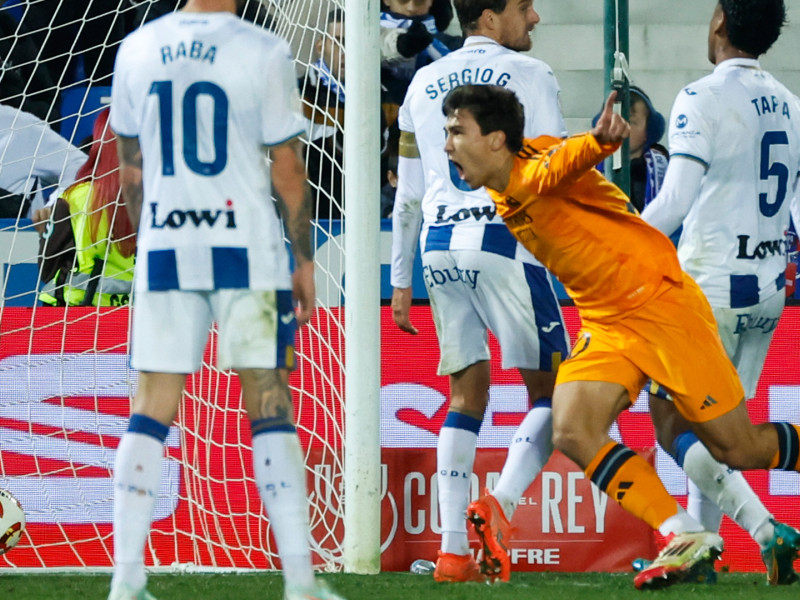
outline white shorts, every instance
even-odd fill
[[[221,369],[257,369],[294,368],[294,346],[297,323],[290,291],[258,291],[243,289],[225,289],[213,291],[136,291],[134,295],[131,352],[131,366],[140,371],[167,373],[193,373],[200,368],[211,325],[216,321],[219,329],[217,366]]]
[[[713,308],[713,313],[717,322],[719,334],[729,357],[736,368],[742,383],[747,399],[754,398],[757,385],[772,338],[785,304],[785,296],[783,290],[757,305],[741,308]]]
[[[473,250],[435,250],[422,254],[423,276],[427,285],[440,348],[439,375],[446,375],[458,372],[471,365],[490,358],[487,330],[493,332],[501,348],[503,369],[520,368],[553,372],[568,354],[568,338],[560,308],[547,272],[543,267],[529,264],[489,252]]]

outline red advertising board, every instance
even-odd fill
[[[125,427],[130,385],[137,377],[127,364],[128,310],[60,309],[4,308],[0,325],[0,487],[21,486],[30,523],[21,545],[0,560],[0,566],[109,566],[111,561],[110,483],[113,452]],[[246,418],[238,409],[239,388],[234,378],[205,367],[187,383],[192,398],[178,416],[186,434],[173,427],[167,441],[164,496],[157,503],[155,529],[146,554],[148,564],[186,563],[261,568],[272,565],[264,551],[268,529],[252,479]],[[436,375],[438,352],[429,307],[413,307],[412,319],[421,332],[413,337],[395,328],[388,307],[382,313],[381,445],[384,470],[382,510],[383,569],[404,571],[415,558],[434,558],[439,538],[434,475],[436,435],[446,414],[447,379]],[[654,552],[651,532],[590,486],[580,470],[562,457],[554,457],[523,499],[513,521],[518,530],[511,554],[517,570],[626,570],[632,557]],[[306,330],[300,337],[301,368],[292,375],[292,384],[304,396],[313,395],[319,403],[303,402],[298,415],[304,444],[311,447],[310,462],[317,465],[309,479],[310,492],[331,510],[329,516],[312,516],[322,553],[333,547],[331,536],[342,536],[341,509],[332,493],[342,482],[325,476],[341,458],[343,373],[343,341],[336,323],[343,313],[332,309],[316,315],[314,337]],[[753,420],[800,420],[800,308],[789,307],[778,326],[756,397],[748,403]],[[499,368],[499,351],[493,341],[491,402],[481,430],[472,493],[479,494],[499,473],[509,439],[525,413],[526,397],[518,375]],[[775,472],[746,475],[777,519],[800,525],[800,476]],[[656,445],[645,404],[640,402],[621,416],[611,435],[645,454]],[[726,519],[721,530],[727,544],[723,563],[735,570],[761,570],[757,549],[749,537]],[[686,479],[660,450],[652,457],[669,490],[685,502]],[[564,310],[573,336],[579,323],[575,311]],[[210,347],[205,360],[213,365],[214,353]]]
[[[522,571],[630,571],[631,560],[637,557],[653,557],[657,551],[650,527],[630,515],[589,482],[577,466],[559,453],[555,453],[540,475],[522,498],[513,519],[514,534],[511,546],[512,569]],[[386,448],[382,454],[389,482],[382,504],[382,530],[385,549],[382,556],[382,569],[392,571],[406,570],[416,558],[435,560],[439,548],[441,531],[438,520],[435,452],[431,449]],[[497,481],[506,455],[504,450],[484,448],[477,453],[471,488],[473,498]],[[478,551],[477,539],[471,545]],[[645,452],[647,459],[653,454]]]
[[[388,310],[384,315],[383,333],[382,412],[381,438],[383,447],[408,446],[435,448],[436,434],[444,419],[448,389],[447,379],[435,375],[437,357],[435,335],[428,307],[414,307],[411,319],[421,332],[417,337],[403,334],[394,327]],[[753,422],[780,420],[800,423],[800,339],[795,332],[800,331],[800,307],[787,307],[775,333],[755,398],[749,401],[748,408]],[[499,368],[499,350],[494,340],[489,340],[493,355],[491,399],[479,436],[478,463],[484,455],[506,447],[514,428],[522,421],[526,405],[524,389],[517,375]],[[760,471],[745,474],[753,488],[777,519],[800,526],[800,475],[793,473]],[[611,435],[635,450],[656,448],[652,425],[646,404],[641,398],[630,410],[624,412],[612,428]],[[720,531],[726,541],[722,564],[733,570],[746,571],[763,570],[757,546],[743,530],[725,518]],[[686,478],[669,457],[658,447],[655,456],[656,467],[667,488],[684,506],[686,499]],[[542,521],[540,507],[523,507],[515,515],[513,525]],[[580,324],[575,309],[565,308],[564,313],[570,334],[574,337]],[[591,495],[586,494],[583,503],[576,508],[588,520],[592,513]],[[607,537],[603,552],[610,552],[617,542],[615,537]],[[518,537],[512,548],[536,548]],[[501,451],[491,469],[498,471],[503,463]],[[539,565],[517,564],[516,569],[542,569]],[[422,539],[437,539],[433,533],[425,532]],[[558,539],[562,534],[553,532],[551,539]],[[597,565],[592,568],[606,569],[608,565]]]

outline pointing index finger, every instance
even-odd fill
[[[604,112],[608,113],[613,112],[613,106],[617,99],[618,92],[614,89],[609,95],[605,103]]]

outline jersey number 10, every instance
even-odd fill
[[[182,100],[182,121],[183,141],[182,154],[186,165],[192,172],[205,176],[213,176],[218,174],[225,168],[227,161],[228,121],[228,99],[223,89],[210,81],[199,81],[192,84],[187,88]],[[154,81],[148,93],[158,95],[160,118],[160,131],[162,158],[162,175],[167,176],[174,176],[175,170],[173,127],[173,81]],[[201,160],[198,153],[198,98],[203,95],[208,96],[213,102],[212,130],[214,153],[214,158],[211,162]]]

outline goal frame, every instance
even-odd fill
[[[343,489],[344,534],[338,541],[341,550],[341,564],[347,572],[367,574],[380,572],[380,527],[381,455],[379,430],[380,418],[380,181],[380,61],[376,50],[379,46],[379,0],[312,0],[314,5],[343,8],[345,15],[345,48],[348,64],[348,120],[344,128],[345,164],[356,166],[345,178],[345,195],[352,199],[342,223],[344,254],[344,272],[337,278],[343,284],[344,342],[344,456]],[[14,572],[37,571],[42,568],[84,572],[106,572],[108,567],[96,566],[52,567],[43,563],[42,567],[12,567]],[[248,569],[176,564],[170,567],[155,566],[154,571],[206,570],[228,572]],[[284,0],[260,0],[268,10],[280,11]],[[16,244],[12,243],[9,252],[9,260]],[[0,317],[3,311],[3,304],[0,298]]]
[[[345,418],[345,505],[343,554],[345,570],[354,573],[371,574],[380,572],[380,470],[381,456],[379,435],[380,415],[380,225],[380,148],[380,95],[379,14],[380,0],[345,0],[345,51],[347,59],[347,115],[344,133],[345,155],[345,197],[350,200],[345,221]]]

